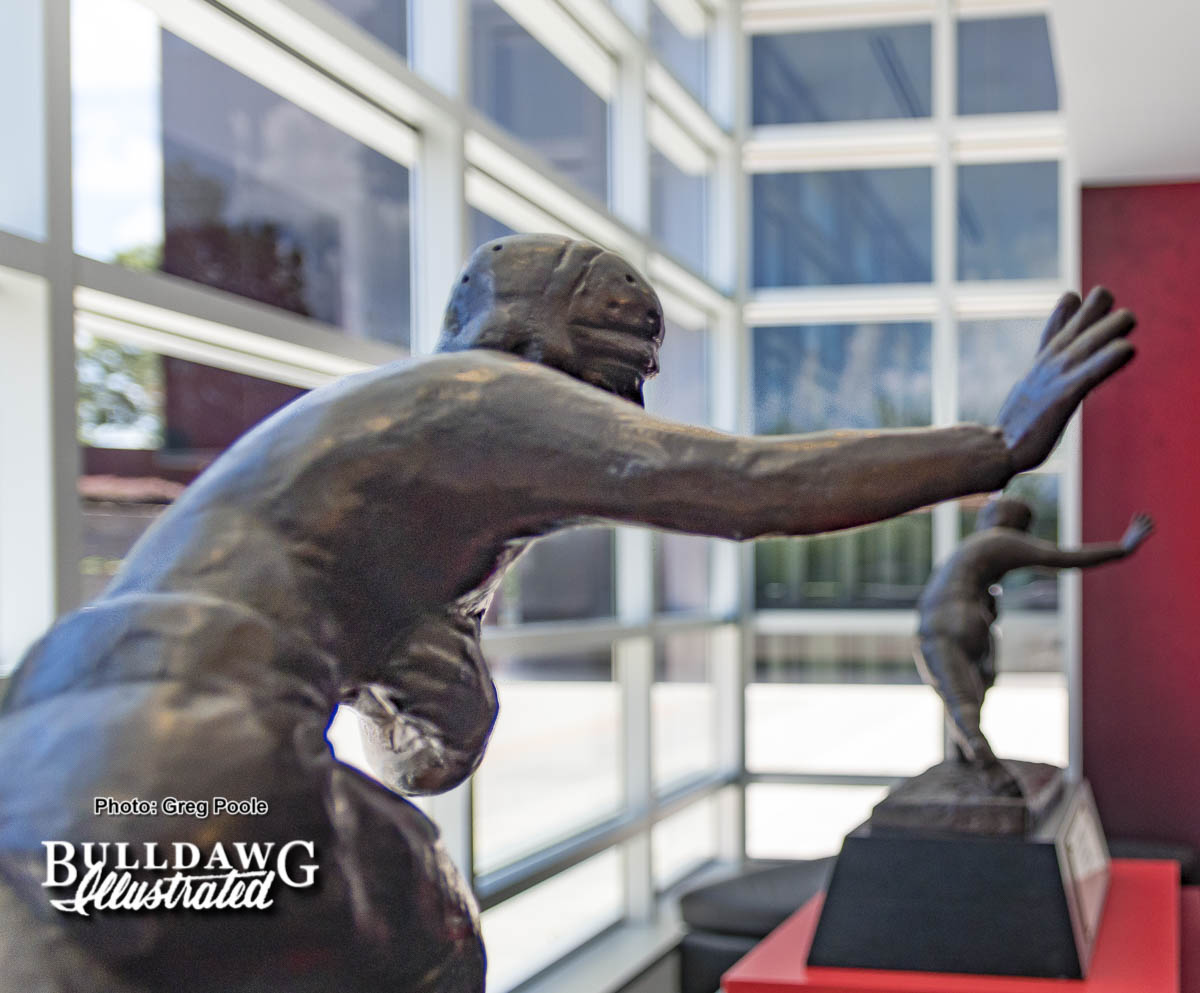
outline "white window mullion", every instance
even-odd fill
[[[429,353],[438,339],[447,297],[460,269],[468,240],[464,181],[465,165],[463,114],[444,117],[421,133],[413,185],[414,219],[412,241],[414,304],[411,347],[414,354]],[[470,91],[467,75],[467,0],[415,0],[410,22],[413,66],[449,94],[462,97]],[[466,879],[473,880],[474,864],[472,788],[470,781],[449,792],[422,800],[422,807],[438,826],[447,851]]]
[[[70,0],[44,0],[44,39],[46,146],[48,320],[45,359],[49,393],[34,410],[40,409],[48,427],[49,484],[53,531],[54,607],[58,614],[77,608],[81,595],[82,518],[78,494],[78,476],[81,466],[77,433],[77,382],[74,340],[74,311],[73,128],[71,79]]]
[[[1059,574],[1060,603],[1059,619],[1067,684],[1069,775],[1074,779],[1082,776],[1083,753],[1081,624],[1082,620],[1082,574],[1080,570],[1065,570]],[[1083,414],[1081,410],[1071,421],[1060,445],[1058,455],[1063,465],[1059,491],[1059,541],[1069,547],[1078,547],[1082,540],[1082,480],[1081,435]],[[1081,255],[1080,183],[1074,159],[1068,152],[1060,162],[1060,272],[1065,285],[1077,287],[1085,294],[1089,288],[1082,286]]]
[[[933,173],[934,261],[934,286],[937,298],[937,309],[933,324],[932,357],[932,412],[934,426],[947,426],[958,421],[957,329],[954,299],[956,281],[957,217],[957,178],[952,146],[951,129],[954,116],[956,79],[955,70],[956,29],[950,0],[939,0],[933,31],[934,45],[934,117],[937,134],[937,157]],[[933,561],[940,564],[952,552],[958,541],[959,513],[957,501],[946,501],[933,508]]]
[[[610,147],[611,203],[613,212],[637,232],[647,232],[650,226],[650,193],[648,139],[651,123],[651,116],[646,95],[646,65],[642,47],[637,46],[624,53],[616,71],[617,87],[610,109]],[[645,258],[633,262],[644,267]]]
[[[653,801],[652,760],[651,690],[654,676],[654,641],[644,637],[620,640],[614,648],[614,667],[622,698],[623,753],[625,800],[628,809],[637,814],[649,813]],[[626,908],[628,918],[636,923],[653,920],[656,912],[650,830],[648,826],[623,843],[622,850],[624,864]]]
[[[724,625],[713,630],[709,636],[709,654],[716,701],[716,756],[720,771],[735,770],[739,778],[745,768],[745,698],[749,667],[742,664],[743,646],[743,627],[739,625]],[[717,854],[722,861],[738,862],[744,857],[745,841],[744,791],[738,787],[721,790],[717,796]]]
[[[55,457],[55,430],[48,413],[52,403],[53,387],[50,340],[50,285],[43,277],[0,267],[0,366],[5,372],[5,387],[0,393],[0,663],[0,677],[9,673],[29,646],[49,626],[58,611],[57,572],[57,476],[66,469],[74,483],[75,462],[70,458],[63,467]]]
[[[245,75],[365,145],[406,166],[410,166],[415,158],[417,141],[415,132],[408,124],[364,99],[324,73],[203,0],[140,0],[158,16],[163,27]]]

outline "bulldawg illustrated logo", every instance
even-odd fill
[[[215,844],[206,852],[191,842],[176,842],[162,848],[155,842],[146,842],[140,849],[128,842],[91,842],[45,841],[46,871],[42,887],[50,890],[75,887],[72,897],[51,899],[49,904],[61,912],[89,916],[89,911],[137,911],[183,909],[203,910],[266,909],[274,904],[272,892],[278,883],[297,890],[313,886],[318,869],[314,841],[294,840],[278,845],[274,842]]]

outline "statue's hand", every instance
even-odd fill
[[[1037,467],[1048,457],[1071,416],[1088,392],[1127,363],[1135,354],[1126,337],[1137,322],[1127,309],[1109,313],[1113,303],[1110,292],[1097,286],[1082,304],[1075,293],[1064,294],[1048,321],[1032,369],[1011,391],[996,420],[1010,453],[1014,474]]]
[[[1121,540],[1121,546],[1127,553],[1131,553],[1139,547],[1154,531],[1154,521],[1147,513],[1141,513],[1134,516]]]

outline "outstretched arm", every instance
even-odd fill
[[[1026,559],[1016,565],[1040,565],[1058,568],[1084,568],[1120,559],[1129,556],[1153,533],[1154,525],[1149,515],[1139,514],[1133,518],[1125,534],[1119,542],[1091,543],[1076,549],[1064,549],[1052,543],[1022,535],[1022,550],[1026,552]]]
[[[496,472],[511,477],[514,468],[475,464],[469,471],[493,476],[495,486],[518,485],[531,530],[589,519],[612,520],[737,539],[779,534],[810,534],[866,524],[947,499],[1002,488],[1012,475],[1039,464],[1052,449],[1066,423],[1088,391],[1127,362],[1134,352],[1124,337],[1133,328],[1133,316],[1124,311],[1111,314],[1112,297],[1099,288],[1082,305],[1075,294],[1065,294],[1046,325],[1042,346],[1030,372],[1014,389],[993,427],[965,425],[939,429],[823,433],[805,436],[735,437],[663,421],[624,401],[532,363],[510,362],[518,373],[499,377],[488,389],[491,401],[480,418],[525,469],[520,480],[495,478]]]
[[[738,540],[773,535],[810,534],[867,524],[950,497],[1001,488],[1013,471],[1000,430],[970,424],[942,429],[824,433],[804,436],[744,437],[686,426],[652,416],[637,406],[535,364],[514,360],[489,387],[476,424],[496,444],[448,444],[448,449],[470,459],[465,463],[453,455],[442,465],[453,477],[475,479],[479,491],[516,513],[516,530],[529,534],[592,519],[637,524]]]

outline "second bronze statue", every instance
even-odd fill
[[[1022,789],[1013,774],[998,760],[979,724],[984,696],[995,682],[995,645],[992,626],[997,619],[997,605],[992,590],[1008,572],[1021,567],[1084,568],[1120,559],[1132,554],[1154,530],[1149,515],[1136,515],[1120,542],[1090,544],[1077,549],[1066,549],[1028,534],[1033,513],[1026,503],[1009,497],[990,500],[979,515],[975,532],[964,540],[926,586],[918,602],[919,621],[916,660],[923,679],[938,692],[945,704],[948,729],[962,759],[977,767],[994,794],[1020,796]]]

